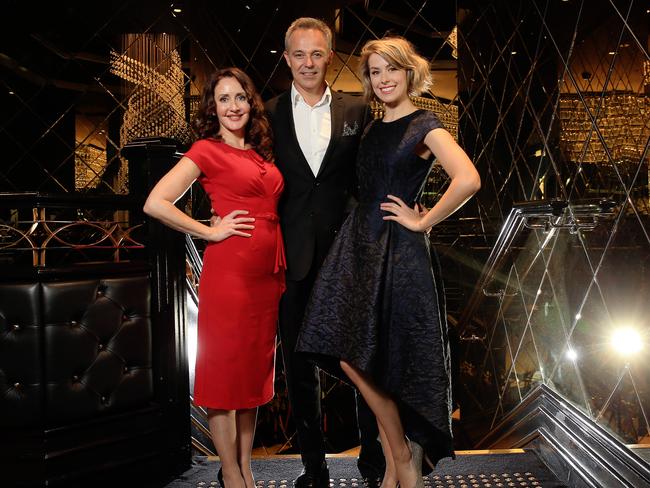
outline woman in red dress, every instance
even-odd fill
[[[219,475],[220,482],[231,488],[255,488],[250,462],[258,406],[267,403],[273,396],[275,341],[279,301],[284,288],[284,258],[283,243],[276,210],[283,187],[282,175],[272,161],[271,131],[261,99],[249,77],[236,67],[217,70],[204,90],[201,106],[194,126],[200,138],[152,190],[143,210],[172,228],[205,239],[208,243],[205,253],[199,291],[198,336],[194,397],[195,404],[207,407],[211,435],[222,465]],[[197,178],[209,196],[212,207],[218,216],[213,226],[204,225],[179,210],[174,204]]]

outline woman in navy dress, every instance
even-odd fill
[[[422,460],[427,461],[423,472],[428,472],[439,459],[453,455],[451,428],[451,392],[447,328],[442,289],[426,233],[462,206],[480,188],[480,178],[471,161],[432,112],[416,109],[409,97],[423,92],[430,84],[429,63],[417,54],[411,44],[402,37],[368,41],[361,53],[361,75],[366,97],[383,103],[385,116],[369,125],[362,139],[358,155],[359,203],[341,228],[315,283],[296,351],[307,353],[325,370],[335,374],[343,372],[359,390],[377,418],[386,465],[382,488],[393,488],[399,484],[403,488],[423,487]],[[421,212],[416,202],[435,158],[451,178],[450,186],[431,210]]]

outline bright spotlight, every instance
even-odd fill
[[[623,355],[631,355],[640,351],[643,346],[643,342],[639,332],[631,328],[622,328],[614,331],[611,338],[611,344],[617,352]]]
[[[575,349],[571,348],[569,348],[566,353],[567,358],[572,361],[576,361],[578,357],[578,354]]]

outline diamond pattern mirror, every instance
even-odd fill
[[[530,213],[488,277],[472,292],[471,315],[461,324],[461,401],[465,412],[485,422],[485,429],[495,425],[535,386],[542,383],[554,389],[628,445],[649,444],[650,384],[648,301],[650,244],[648,154],[650,130],[649,13],[646,3],[633,1],[535,1],[527,2],[459,2],[460,132],[484,178],[477,211],[489,243],[499,242],[499,231],[514,202],[558,199],[568,205],[559,212]],[[467,250],[479,251],[468,239]]]
[[[336,28],[336,57],[327,78],[334,89],[355,92],[361,88],[354,73],[359,48],[366,40],[390,31],[407,36],[431,62],[437,84],[426,101],[453,128],[482,174],[483,190],[460,213],[437,228],[432,237],[442,256],[450,324],[458,335],[456,399],[460,407],[460,447],[471,447],[536,385],[544,382],[628,444],[649,444],[650,384],[648,303],[650,246],[648,171],[650,68],[648,7],[639,0],[548,0],[486,1],[380,0],[325,2],[238,0],[227,2],[191,1],[166,2],[121,0],[100,5],[47,3],[34,15],[32,4],[13,2],[3,17],[0,98],[3,108],[0,137],[5,162],[0,166],[0,192],[128,193],[129,166],[119,157],[119,148],[136,136],[156,134],[188,141],[187,122],[195,110],[203,82],[214,66],[237,65],[247,70],[267,100],[289,86],[289,75],[282,58],[284,29],[296,15],[320,16]],[[554,198],[567,204],[559,211],[531,212],[503,250],[495,248],[515,202],[548,201]],[[284,422],[275,423],[287,407],[281,398],[259,417],[282,431],[282,442],[289,446],[293,432]],[[430,205],[447,183],[445,176],[434,170],[425,194]],[[492,252],[501,257],[484,277],[482,271]],[[332,384],[330,401],[350,401],[337,396],[337,385]],[[7,223],[13,218],[8,209],[0,209],[0,217]]]

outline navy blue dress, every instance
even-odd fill
[[[433,464],[443,457],[452,456],[450,359],[443,291],[436,258],[425,234],[410,231],[400,224],[382,219],[386,213],[378,207],[388,194],[398,196],[411,206],[417,200],[431,167],[431,161],[418,157],[414,152],[428,132],[443,125],[431,111],[419,110],[392,122],[374,121],[367,129],[360,144],[357,162],[359,188],[359,204],[348,217],[335,240],[315,282],[296,350],[308,354],[326,371],[345,380],[338,363],[341,358],[367,374],[397,401],[407,436],[422,445]]]

